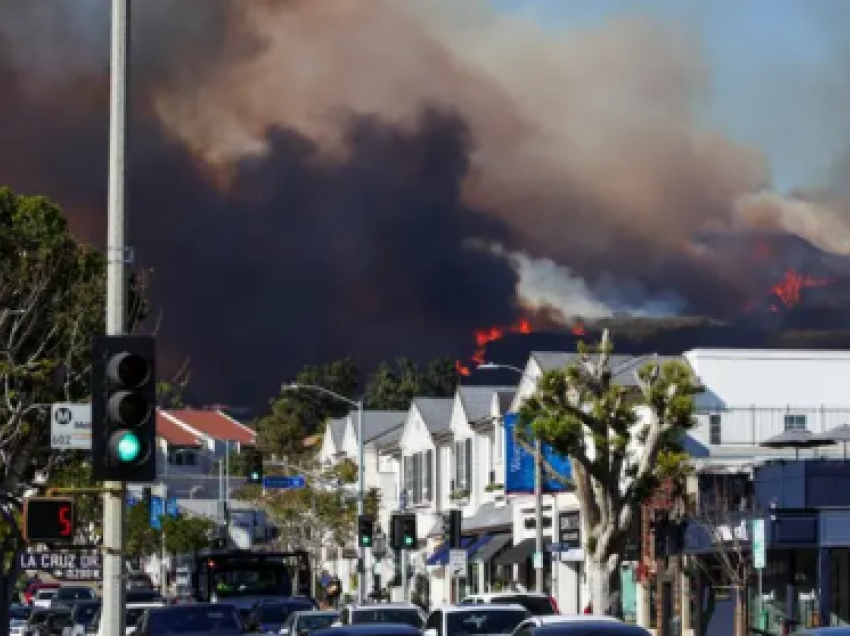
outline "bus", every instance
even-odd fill
[[[233,602],[243,598],[309,596],[312,575],[308,553],[302,550],[287,552],[262,552],[246,550],[227,549],[223,550],[202,550],[182,559],[177,571],[176,581],[179,596],[189,596],[199,602]]]

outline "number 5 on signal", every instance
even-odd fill
[[[69,542],[74,540],[76,533],[75,502],[69,498],[37,497],[24,500],[23,519],[23,537],[30,543],[46,543]]]

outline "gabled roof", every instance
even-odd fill
[[[256,444],[256,432],[220,411],[212,410],[181,409],[167,411],[168,415],[188,427],[208,437],[221,441],[230,440],[240,444],[252,446]]]
[[[341,418],[333,419],[328,422],[327,426],[330,431],[331,441],[333,444],[336,452],[340,452],[342,449],[342,445],[344,436],[345,428],[347,424],[347,416]]]
[[[198,434],[186,427],[180,425],[179,420],[158,409],[156,415],[156,423],[157,435],[164,440],[170,445],[174,446],[197,447],[201,445]]]
[[[400,441],[404,430],[404,423],[401,423],[396,427],[384,432],[379,436],[370,440],[365,440],[368,442],[374,442],[376,446],[379,450],[389,450],[398,447]]]
[[[471,386],[463,386],[458,388],[458,394],[466,416],[467,422],[471,424],[491,417],[493,395],[501,391],[512,391],[511,387],[493,387]]]
[[[403,427],[408,413],[407,411],[397,411],[367,410],[363,412],[364,443],[368,443],[380,437],[386,433],[397,428]],[[356,422],[357,414],[353,413],[351,416],[356,435]]]
[[[413,404],[419,412],[429,432],[433,434],[445,432],[450,430],[451,418],[454,398],[428,398],[418,397],[413,399]]]
[[[613,354],[610,358],[610,366],[612,373],[612,381],[623,386],[636,386],[634,372],[652,362],[662,365],[668,362],[677,361],[690,366],[685,356],[667,356],[645,355],[637,356]],[[531,356],[543,372],[558,369],[562,369],[575,362],[579,357],[579,353],[553,352],[532,352]]]

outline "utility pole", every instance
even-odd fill
[[[544,588],[543,537],[543,482],[542,459],[542,446],[539,438],[535,438],[534,443],[534,484],[535,506],[535,553],[534,557],[535,579],[535,588],[537,593],[544,593]],[[553,515],[553,527],[556,527],[556,521]]]
[[[358,518],[365,514],[365,441],[363,437],[364,398],[356,402],[357,414],[358,461],[358,487],[357,510]],[[365,548],[358,543],[358,603],[363,604],[365,600],[365,588],[366,584],[365,567]]]
[[[126,300],[125,189],[126,165],[126,143],[129,0],[111,0],[111,78],[110,97],[108,198],[106,329],[107,335],[121,335],[125,333],[127,315]],[[102,614],[100,622],[100,636],[125,636],[125,517],[126,485],[122,482],[106,482],[103,506],[103,577]]]

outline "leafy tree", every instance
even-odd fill
[[[182,514],[177,517],[165,517],[162,521],[162,529],[166,551],[171,554],[184,554],[209,547],[211,533],[216,524],[212,521],[202,517],[187,516]]]
[[[128,557],[138,559],[159,552],[161,548],[161,536],[159,531],[151,527],[150,518],[150,510],[140,502],[127,509],[126,522],[126,552]]]
[[[49,487],[68,488],[87,488],[98,487],[100,484],[93,481],[91,475],[91,464],[87,453],[83,451],[67,451],[50,476]],[[77,523],[81,537],[85,542],[94,542],[101,534],[103,513],[102,496],[95,494],[76,494],[75,498],[77,511]]]
[[[682,453],[679,443],[685,431],[693,426],[695,381],[686,365],[674,362],[662,366],[652,362],[635,372],[635,386],[620,385],[614,382],[611,361],[612,347],[607,329],[593,352],[582,344],[577,359],[566,368],[544,373],[538,383],[536,393],[521,407],[521,422],[530,429],[530,434],[571,459],[572,475],[581,509],[586,540],[585,555],[593,608],[596,613],[620,614],[620,566],[629,531],[640,505],[668,475],[668,471],[676,471],[687,456]]]
[[[317,391],[305,390],[292,390],[285,384],[279,396],[270,402],[270,412],[255,423],[258,436],[258,446],[264,453],[290,457],[303,454],[302,444],[304,437],[315,433],[329,417],[341,417],[350,410],[351,406],[343,401]],[[359,384],[359,374],[352,360],[344,359],[321,366],[307,366],[298,373],[295,380],[296,384],[320,386],[354,400],[358,398]]]
[[[366,388],[366,403],[368,408],[384,410],[406,410],[414,397],[448,397],[454,394],[457,383],[457,373],[453,363],[447,359],[438,359],[431,361],[424,369],[408,358],[398,358],[392,363],[383,361],[371,375]]]
[[[106,279],[106,261],[103,254],[77,240],[70,234],[65,217],[58,207],[42,197],[18,195],[8,189],[0,190],[0,347],[0,491],[19,493],[21,482],[31,481],[35,468],[51,470],[59,454],[50,450],[48,404],[60,401],[85,402],[89,395],[88,377],[91,337],[103,332]],[[130,327],[145,315],[147,307],[142,298],[142,280],[131,277]]]

